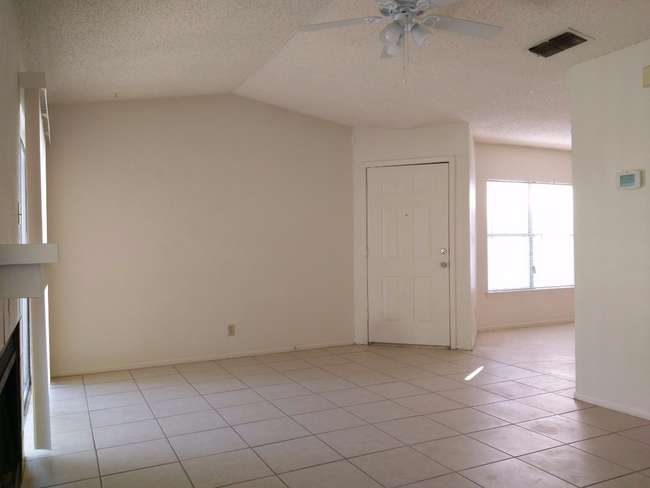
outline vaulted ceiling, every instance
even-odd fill
[[[569,67],[650,39],[650,0],[461,0],[435,13],[504,27],[501,35],[490,41],[437,30],[432,44],[421,50],[411,43],[408,58],[378,59],[382,47],[377,34],[385,24],[362,24],[315,32],[295,32],[303,24],[379,15],[376,2],[366,0],[16,0],[25,42],[27,70],[46,72],[49,98],[52,104],[232,93],[349,126],[408,128],[468,121],[477,141],[570,148]],[[588,42],[549,58],[536,57],[527,48],[569,28],[591,37]]]

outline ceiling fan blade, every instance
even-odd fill
[[[383,21],[391,20],[393,19],[381,17],[366,17],[364,18],[350,19],[346,20],[331,22],[315,24],[310,24],[299,26],[297,29],[300,31],[309,31],[333,28],[346,26],[365,23],[375,23]]]
[[[501,33],[502,29],[501,27],[464,20],[436,15],[423,17],[423,23],[428,26],[439,29],[488,40],[493,39]],[[435,21],[434,16],[438,19],[433,23],[428,23],[425,19],[430,18]]]

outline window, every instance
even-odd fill
[[[519,182],[487,181],[488,291],[547,288],[574,286],[573,232],[573,213],[572,186],[563,184],[544,184]]]

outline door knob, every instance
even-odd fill
[[[447,263],[445,262],[443,262],[440,264],[442,268],[446,268],[447,267]]]
[[[443,248],[440,250],[440,254],[444,255],[447,254],[448,250],[447,252],[447,249]]]

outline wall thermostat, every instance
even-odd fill
[[[635,189],[641,186],[641,170],[629,170],[617,174],[617,185],[619,189],[626,190]]]

